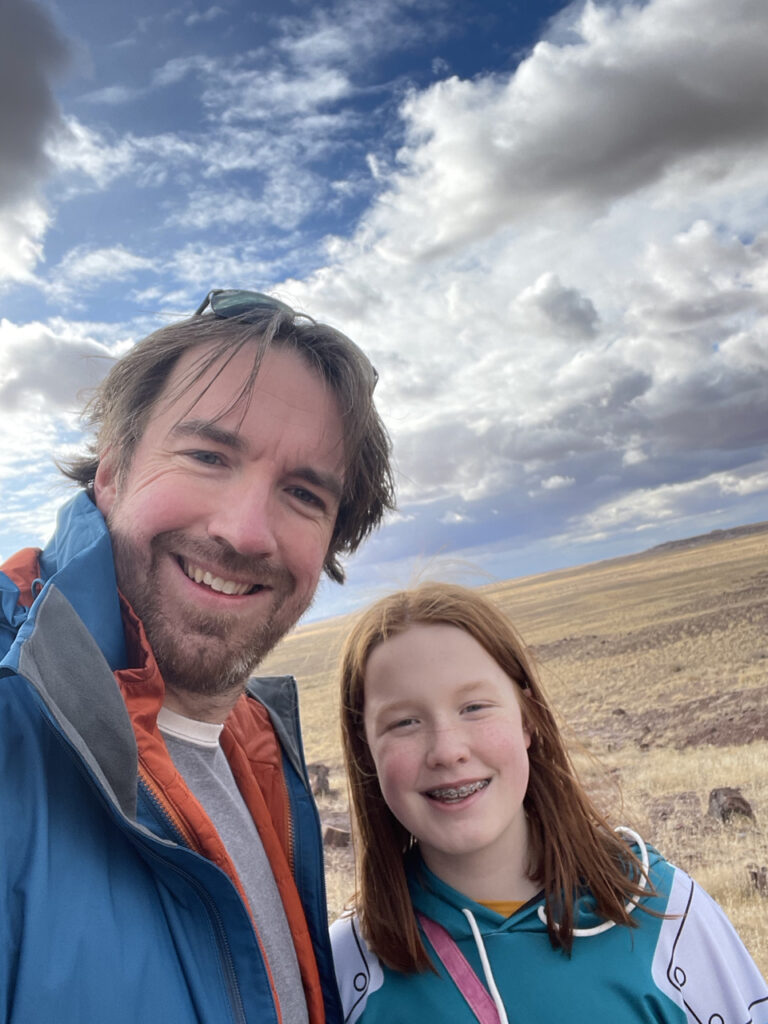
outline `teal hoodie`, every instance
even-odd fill
[[[669,916],[655,916],[636,908],[632,916],[638,928],[613,925],[598,918],[588,892],[577,903],[574,945],[570,956],[552,948],[545,923],[543,893],[506,919],[441,882],[417,857],[408,866],[410,892],[415,909],[445,927],[480,980],[491,988],[482,966],[482,945],[501,1001],[499,1019],[514,1024],[652,1024],[768,1024],[768,987],[721,909],[688,875],[668,863],[655,851],[647,850],[651,881],[658,895],[640,900],[643,907]],[[438,973],[403,974],[385,966],[367,949],[356,917],[344,917],[332,925],[331,937],[346,1023],[399,1024],[416,1021],[470,1024],[477,1019],[424,935],[422,937]],[[477,927],[479,942],[473,937],[470,915]]]

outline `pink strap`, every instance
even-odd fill
[[[499,1014],[489,993],[479,979],[451,936],[443,926],[419,912],[417,917],[432,946],[480,1024],[500,1024]]]

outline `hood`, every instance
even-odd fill
[[[83,491],[60,510],[56,534],[44,551],[28,549],[8,561],[0,575],[0,606],[2,610],[0,679],[26,680],[41,701],[52,723],[85,763],[110,800],[131,820],[136,814],[137,749],[131,723],[113,673],[126,662],[125,641],[109,535],[103,516]]]
[[[465,911],[469,910],[481,935],[489,935],[511,931],[547,932],[543,890],[509,918],[505,918],[449,886],[428,869],[416,849],[410,856],[407,866],[409,888],[415,908],[428,917],[443,924],[457,940],[473,937],[473,931]],[[615,925],[596,914],[594,897],[586,889],[576,900],[574,910],[574,938],[579,939],[596,935]],[[658,853],[647,846],[640,837],[630,829],[618,827],[618,831],[647,870],[659,859]]]
[[[33,631],[41,600],[52,587],[65,597],[92,636],[97,638],[102,653],[112,670],[125,666],[126,653],[110,538],[103,516],[87,494],[83,490],[59,510],[56,533],[43,551],[29,548],[10,559],[0,570],[0,655],[5,665],[15,670],[18,666],[18,647]]]
[[[481,933],[487,935],[505,932],[513,929],[523,931],[546,932],[546,927],[538,917],[537,908],[543,904],[543,891],[534,897],[510,918],[505,918],[449,886],[428,869],[419,853],[415,851],[409,855],[407,870],[410,893],[415,909],[444,926],[459,941],[465,938],[472,939],[473,935],[470,925],[463,911],[470,910]]]

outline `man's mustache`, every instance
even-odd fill
[[[225,542],[211,539],[205,540],[187,535],[184,531],[167,531],[154,538],[152,545],[154,549],[181,556],[190,561],[198,561],[214,565],[219,569],[228,571],[235,575],[290,592],[295,584],[294,576],[284,567],[276,564],[268,558],[244,555]]]

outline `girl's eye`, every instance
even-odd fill
[[[389,730],[393,730],[404,729],[415,724],[417,720],[412,717],[397,720],[391,723],[388,727]]]
[[[477,701],[478,702],[473,702],[464,706],[464,711],[470,713],[482,711],[487,709],[490,705],[486,703]]]

